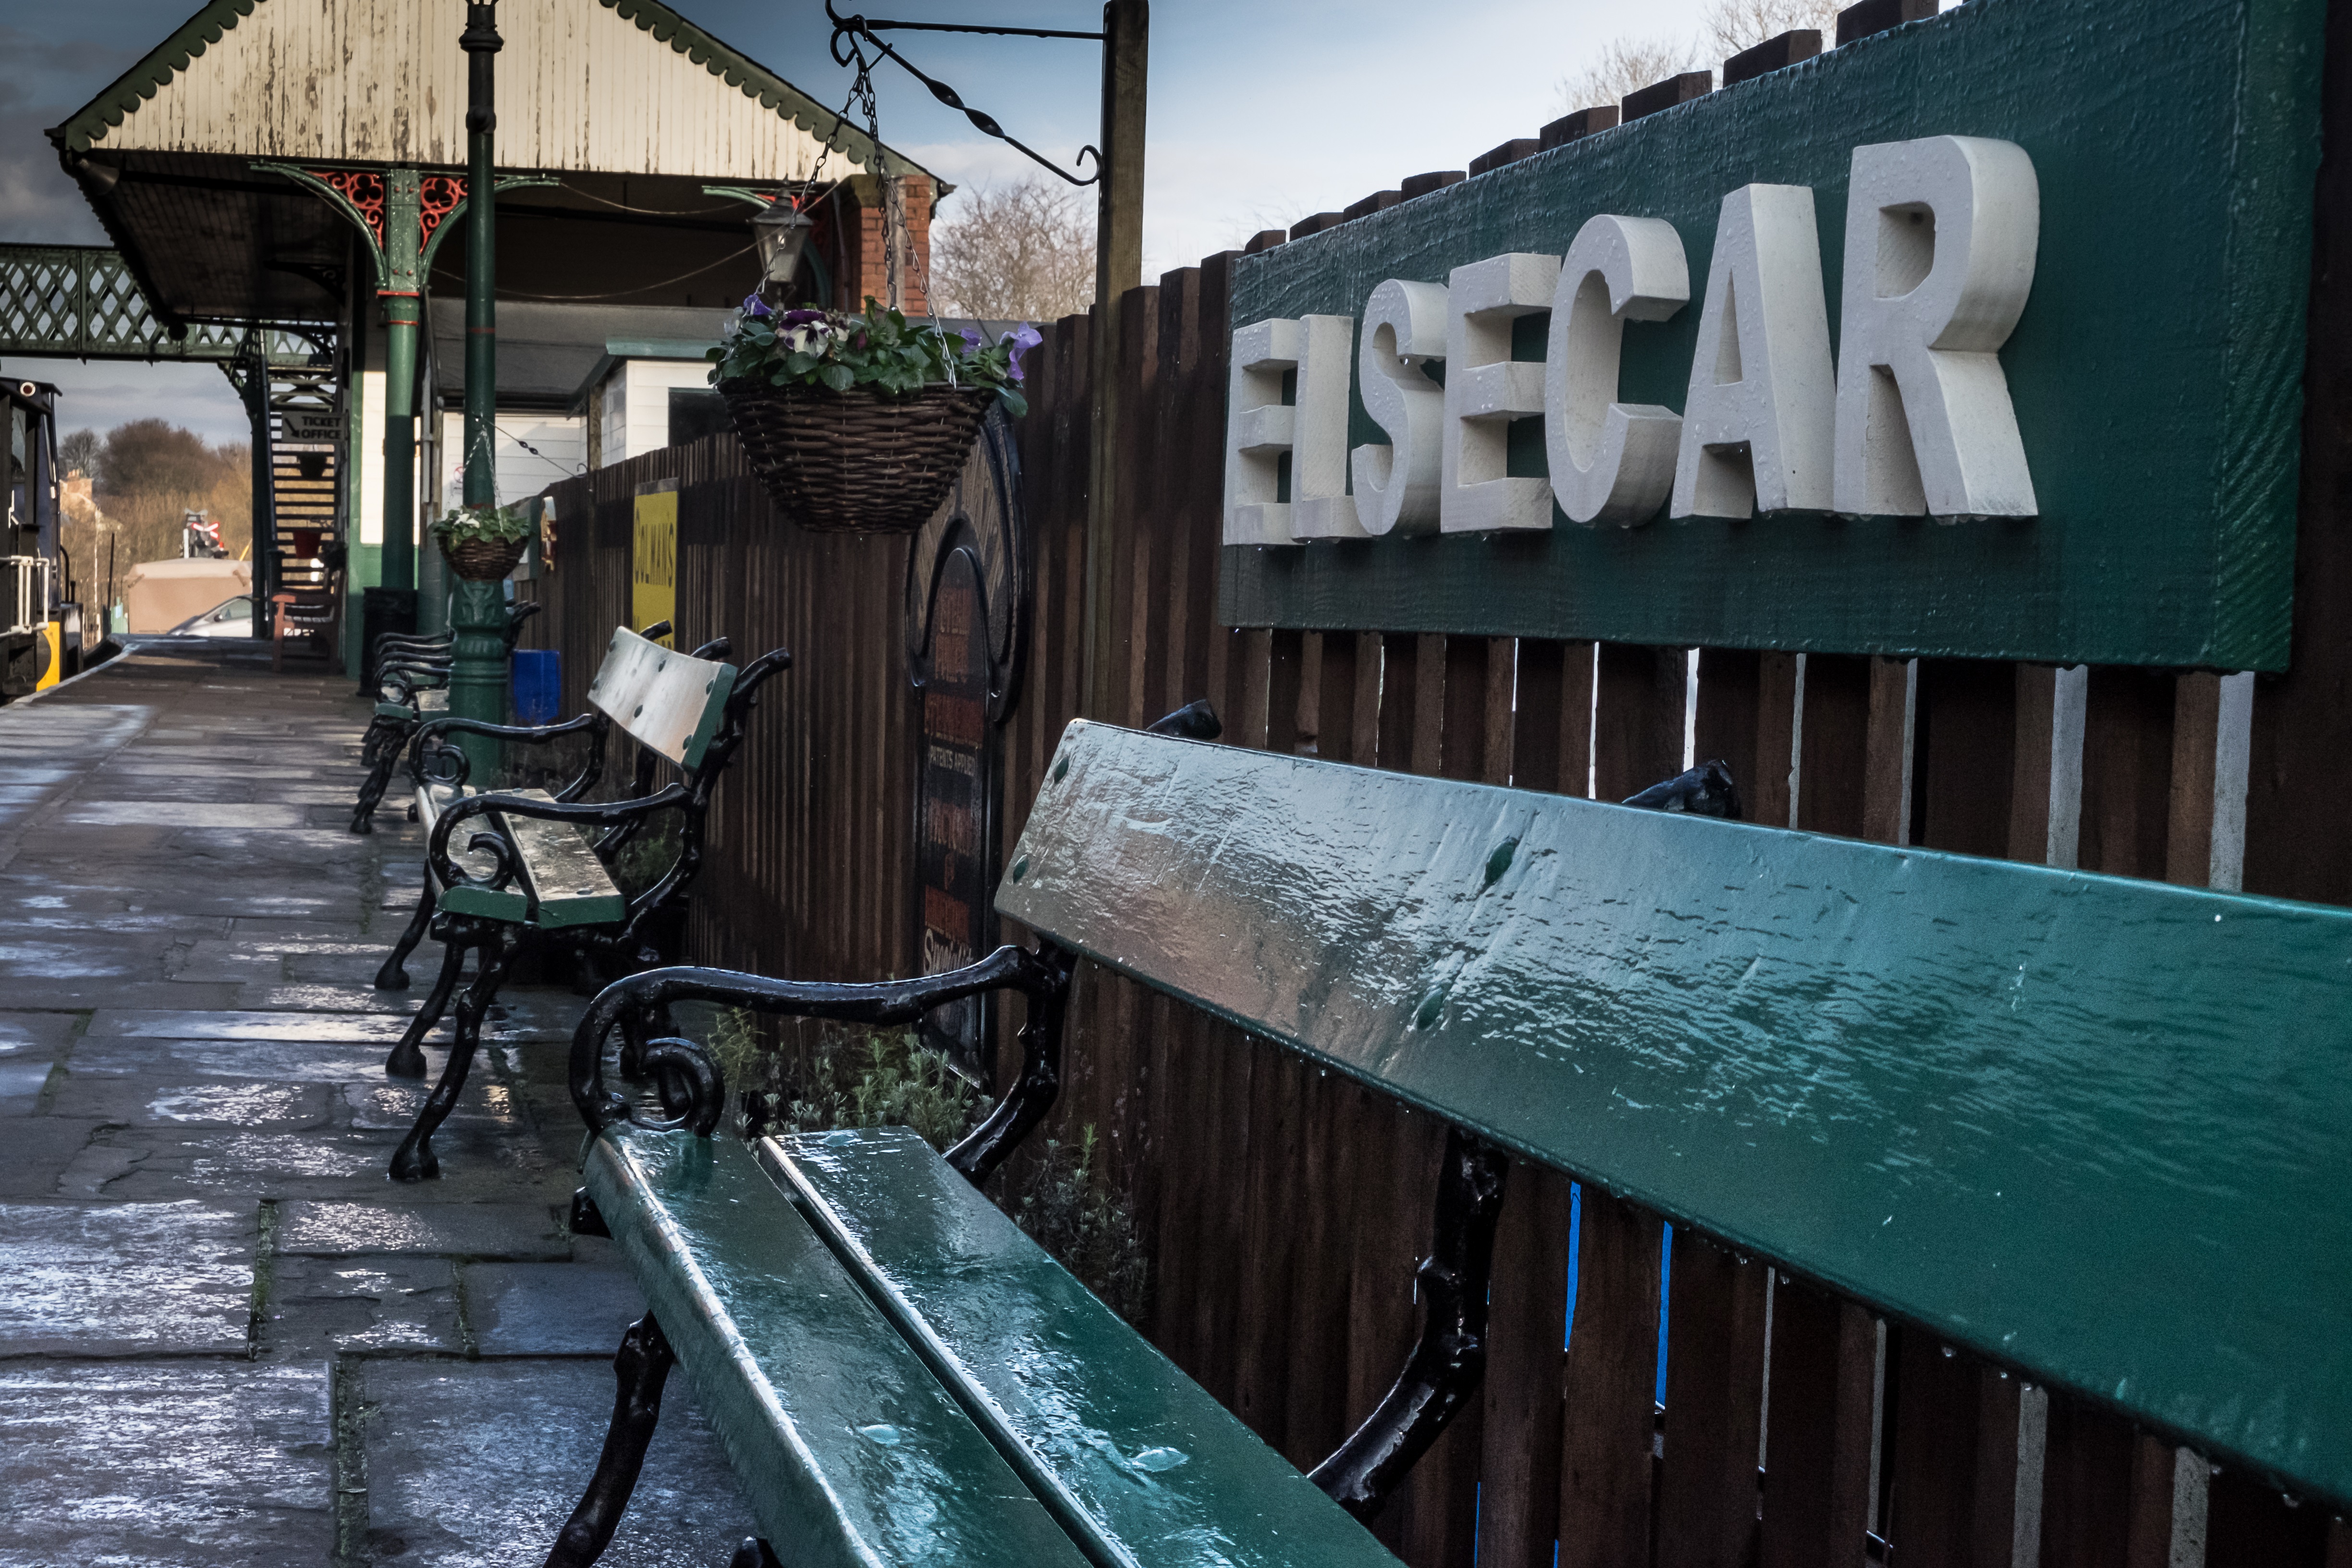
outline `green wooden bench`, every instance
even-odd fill
[[[350,831],[362,836],[373,832],[373,815],[388,787],[394,771],[424,721],[446,713],[453,638],[388,633],[380,635],[368,653],[368,683],[362,694],[373,696],[376,704],[361,746],[361,762],[367,770],[359,791]],[[536,603],[521,602],[509,606],[503,638],[510,656],[527,621],[543,608]]]
[[[722,637],[688,655],[621,627],[588,690],[591,711],[554,726],[514,727],[444,715],[420,722],[412,748],[419,778],[414,810],[429,833],[418,907],[376,978],[380,989],[406,986],[405,958],[428,932],[444,943],[436,981],[384,1064],[394,1077],[423,1077],[427,1067],[421,1047],[447,1008],[469,952],[478,955],[476,975],[459,998],[448,1063],[392,1161],[394,1177],[412,1181],[439,1173],[430,1138],[453,1108],[478,1046],[480,1022],[526,942],[624,973],[662,961],[675,939],[692,882],[699,871],[709,795],[739,749],[749,711],[766,679],[790,667],[790,654],[776,649],[738,671]],[[541,745],[575,734],[588,737],[588,754],[579,773],[560,790],[478,791],[467,784],[467,760],[450,737],[486,734],[513,744]],[[611,874],[620,852],[666,817],[677,825],[677,851],[663,873],[630,897]],[[583,798],[602,777],[606,742],[616,727],[639,747],[633,788],[623,800],[590,803]],[[656,763],[667,761],[678,772],[674,781],[654,788]]]
[[[1190,742],[1081,722],[1066,732],[996,900],[1039,943],[923,983],[818,986],[689,968],[640,973],[603,992],[575,1035],[572,1092],[593,1130],[577,1223],[611,1233],[650,1302],[617,1363],[623,1387],[603,1464],[550,1563],[592,1562],[624,1507],[673,1355],[723,1437],[761,1529],[788,1562],[1373,1563],[1383,1554],[1358,1525],[1478,1386],[1496,1210],[1510,1155],[1543,1163],[2312,1499],[2352,1494],[2352,912],[1707,820],[1712,774],[1637,798],[1677,815]],[[1419,1274],[1423,1334],[1391,1394],[1307,1485],[1045,1258],[971,1189],[1054,1092],[1065,976],[1084,956],[1446,1121],[1434,1247]],[[942,1159],[895,1131],[712,1140],[724,1086],[697,1045],[635,1037],[617,1065],[661,1087],[657,1105],[606,1089],[606,1037],[634,1016],[693,996],[814,1016],[907,1021],[942,999],[1001,986],[1028,995],[1023,1082],[969,1142]]]

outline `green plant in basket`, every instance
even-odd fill
[[[777,387],[811,386],[843,393],[860,388],[894,397],[907,397],[933,386],[953,385],[992,389],[1012,415],[1027,412],[1019,384],[1024,378],[1019,356],[1043,341],[1036,330],[1025,322],[990,343],[973,328],[953,337],[935,324],[911,321],[897,308],[883,308],[868,296],[863,313],[849,314],[814,310],[772,310],[756,294],[745,300],[720,344],[709,352],[711,383],[751,382]]]
[[[519,506],[463,505],[431,522],[431,532],[447,548],[475,542],[505,546],[529,538],[532,528],[525,508]]]

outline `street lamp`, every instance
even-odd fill
[[[790,284],[796,273],[814,223],[788,193],[780,193],[769,206],[750,220],[765,280],[781,285]]]

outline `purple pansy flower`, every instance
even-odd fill
[[[799,326],[823,321],[826,313],[820,310],[803,309],[785,312],[781,320],[785,326]]]
[[[1020,355],[1042,343],[1042,334],[1032,325],[1024,321],[1012,332],[1006,335],[1013,346],[1009,357],[1009,374],[1015,383],[1025,381],[1025,375],[1020,362]]]
[[[969,325],[960,330],[960,335],[965,346],[966,354],[977,353],[981,350],[982,343],[982,336],[976,328]]]
[[[745,297],[741,306],[742,314],[756,318],[765,318],[771,316],[772,310],[759,294],[755,293]]]

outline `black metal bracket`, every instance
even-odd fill
[[[1448,1131],[1435,1207],[1433,1252],[1415,1271],[1425,1312],[1422,1335],[1393,1386],[1361,1426],[1310,1473],[1309,1479],[1357,1519],[1369,1521],[1412,1467],[1477,1394],[1485,1369],[1493,1247],[1509,1159],[1503,1152],[1454,1127]]]
[[[860,15],[844,18],[834,7],[833,0],[825,0],[826,15],[835,26],[829,47],[837,65],[856,65],[862,79],[868,71],[857,41],[863,39],[920,81],[940,102],[964,113],[971,124],[984,134],[1003,142],[1076,187],[1099,183],[1103,174],[1100,151],[1091,144],[1083,146],[1073,161],[1074,166],[1092,158],[1096,172],[1083,178],[1067,172],[1003,130],[992,116],[965,103],[954,88],[925,73],[878,36],[881,29],[948,32],[1105,41],[1105,34],[1062,30],[867,19]],[[844,118],[836,116],[836,131]]]
[[[980,1126],[944,1156],[975,1185],[982,1184],[1045,1114],[1058,1094],[1064,1012],[1076,957],[1048,943],[1034,952],[1009,944],[965,968],[916,979],[874,984],[799,983],[718,969],[677,967],[647,971],[615,982],[598,994],[575,1030],[570,1069],[571,1097],[592,1133],[620,1121],[657,1130],[687,1127],[705,1136],[715,1129],[726,1105],[723,1079],[705,1047],[671,1037],[649,1042],[641,1067],[664,1078],[665,1117],[652,1120],[604,1083],[606,1042],[612,1031],[684,1000],[719,1003],[767,1014],[831,1019],[873,1026],[910,1025],[942,1004],[990,991],[1018,991],[1029,1000],[1021,1079]]]

